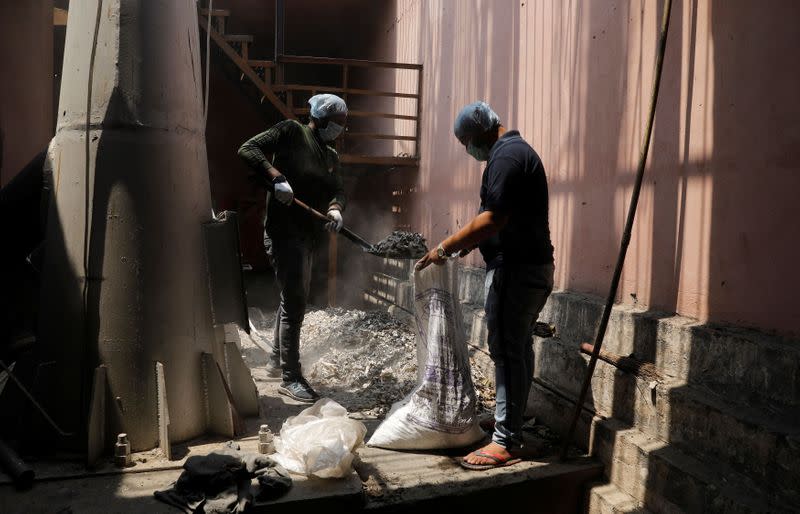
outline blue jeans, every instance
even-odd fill
[[[310,286],[314,247],[315,243],[313,237],[297,235],[265,235],[265,248],[273,266],[278,287],[280,291],[280,302],[276,316],[272,359],[273,365],[282,367],[283,380],[289,382],[296,381],[302,376],[299,352],[301,328],[304,318]]]
[[[532,266],[513,266],[503,265],[488,272],[486,279],[486,300],[485,307],[488,330],[488,344],[490,355],[495,365],[496,397],[495,428],[492,440],[508,450],[522,446],[522,431],[523,419],[533,375],[533,330],[539,314],[553,289],[554,264]]]

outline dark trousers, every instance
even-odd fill
[[[273,266],[277,283],[280,293],[280,302],[276,316],[272,361],[274,365],[282,367],[282,376],[285,381],[293,381],[301,377],[301,367],[299,353],[300,335],[305,313],[310,286],[314,245],[313,237],[290,235],[265,234],[265,248]]]
[[[488,333],[488,344],[490,355],[495,365],[496,393],[495,426],[493,441],[505,448],[515,448],[522,445],[522,431],[523,419],[533,375],[533,330],[539,314],[553,288],[554,265],[547,264],[534,266],[501,266],[488,272],[486,280],[486,301],[485,308]]]

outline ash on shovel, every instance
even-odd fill
[[[420,233],[398,231],[394,231],[386,238],[375,245],[369,253],[379,256],[401,259],[417,259],[421,258],[428,253],[428,250],[425,238]]]

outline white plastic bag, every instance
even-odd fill
[[[481,440],[485,435],[478,425],[476,411],[477,399],[471,377],[469,359],[458,300],[457,267],[452,261],[442,266],[431,266],[414,274],[415,319],[417,327],[418,378],[415,390],[403,400],[394,404],[387,417],[369,440],[369,446],[393,449],[431,449],[464,447]]]
[[[310,407],[300,412],[297,416],[289,417],[281,428],[279,437],[275,438],[276,453],[271,457],[290,472],[309,476],[313,475],[321,478],[344,477],[351,472],[355,449],[362,445],[367,429],[363,423],[348,418],[346,409],[331,399],[323,398]]]

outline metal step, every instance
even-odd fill
[[[212,9],[210,13],[212,17],[230,17],[231,11],[227,9]],[[199,11],[201,15],[205,16],[209,15],[209,10],[206,8],[201,8]]]

